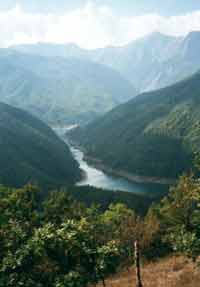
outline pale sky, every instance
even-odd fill
[[[200,0],[167,0],[163,1],[159,0],[119,0],[100,0],[89,0],[91,1],[77,0],[70,1],[64,0],[20,0],[17,1],[13,0],[0,0],[0,47],[25,43],[47,42],[58,43],[75,43],[83,48],[92,49],[112,45],[123,45],[153,32],[158,31],[164,34],[177,36],[184,35],[194,30],[200,30]]]

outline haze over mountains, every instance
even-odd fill
[[[74,159],[67,145],[57,137],[57,135],[45,124],[36,118],[25,112],[19,109],[11,107],[6,104],[0,103],[0,183],[9,186],[21,187],[29,182],[38,184],[44,187],[55,187],[75,183],[80,177],[80,170],[78,164]]]
[[[85,59],[91,60],[98,63],[103,64],[114,69],[119,72],[132,83],[138,92],[153,90],[161,88],[179,81],[197,71],[200,67],[199,51],[200,49],[200,31],[190,32],[186,37],[176,37],[163,35],[157,32],[135,41],[125,46],[117,47],[110,47],[94,50],[85,50],[73,44],[62,45],[46,44],[41,43],[33,45],[21,45],[13,47],[15,49],[21,52],[29,54],[37,54],[43,56],[53,57],[60,56],[58,57]]]
[[[7,49],[2,49],[0,52],[0,99],[7,103],[24,109],[30,112],[49,123],[66,123],[87,121],[95,118],[96,116],[101,115],[115,106],[131,98],[135,95],[135,90],[129,81],[125,79],[117,72],[110,68],[87,60],[58,58],[53,58],[43,57],[36,55],[29,55],[20,53]]]
[[[33,45],[21,45],[6,49],[0,49],[0,96],[2,101],[17,107],[22,108],[51,124],[86,123],[107,112],[118,105],[129,100],[141,91],[147,91],[157,89],[174,83],[181,80],[197,71],[200,67],[199,51],[200,49],[200,32],[192,32],[184,38],[177,38],[163,35],[159,33],[154,33],[142,39],[137,40],[123,47],[110,47],[102,49],[92,50],[84,50],[73,44],[65,45],[46,44],[42,43]]]
[[[72,134],[73,139],[85,147],[88,155],[100,160],[106,165],[116,170],[120,170],[139,175],[146,176],[175,178],[185,171],[190,169],[192,165],[191,161],[195,152],[200,152],[200,74],[199,72],[187,79],[169,87],[147,93],[142,94],[130,101],[116,108],[101,118],[85,127],[75,130]]]

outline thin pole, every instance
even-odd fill
[[[140,263],[140,250],[138,241],[136,240],[134,244],[135,250],[135,260],[136,270],[135,268],[136,272],[136,287],[143,287],[143,286],[141,278]]]

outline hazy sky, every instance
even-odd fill
[[[193,30],[200,30],[200,0],[90,0],[88,1],[82,0],[0,0],[0,47],[6,47],[13,44],[43,42],[64,43],[73,42],[83,47],[91,49],[108,45],[122,45],[150,33],[154,31],[158,31],[165,34],[178,36],[184,35]]]
[[[97,5],[106,5],[112,8],[116,13],[120,13],[124,15],[141,15],[145,13],[157,13],[161,15],[174,15],[191,12],[200,9],[200,5],[199,0],[91,0],[90,2],[94,3]],[[0,0],[0,9],[9,9],[13,7],[17,4],[21,5],[26,11],[34,12],[51,13],[62,13],[64,9],[65,11],[78,8],[85,5],[89,1],[85,0],[24,0]]]

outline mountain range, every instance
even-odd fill
[[[8,49],[0,49],[0,99],[1,101],[26,110],[49,123],[73,123],[86,122],[106,112],[121,103],[126,101],[131,98],[136,94],[135,90],[130,82],[122,77],[119,72],[114,71],[113,69],[90,61],[71,58],[61,58],[57,57],[51,58],[34,55],[29,55],[21,53]]]
[[[74,159],[68,147],[46,124],[26,112],[3,103],[0,103],[0,183],[9,186],[21,187],[29,182],[36,183],[44,187],[56,187],[75,183],[80,177],[80,170],[78,164]]]
[[[32,45],[21,45],[13,47],[12,48],[21,52],[29,54],[36,54],[41,56],[73,58],[80,59],[85,59],[102,64],[115,70],[121,73],[121,75],[131,82],[139,93],[146,91],[155,90],[170,85],[183,79],[198,71],[200,68],[200,60],[199,56],[200,44],[200,31],[194,31],[183,37],[166,36],[157,32],[151,34],[143,38],[134,41],[124,46],[116,47],[109,47],[93,50],[84,50],[74,44],[59,45],[40,43]]]

